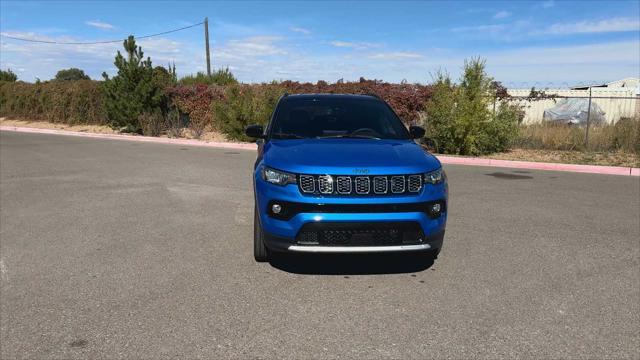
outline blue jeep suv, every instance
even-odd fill
[[[442,246],[447,216],[448,185],[446,177],[439,161],[412,140],[424,137],[425,130],[416,126],[406,128],[390,106],[375,96],[326,94],[284,95],[279,101],[265,130],[261,125],[248,126],[245,135],[258,139],[258,157],[255,164],[254,179],[255,205],[254,228],[254,256],[257,261],[268,261],[271,252],[348,253],[422,251],[436,257]]]

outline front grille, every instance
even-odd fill
[[[351,193],[351,178],[347,176],[341,176],[337,177],[337,192],[341,194],[347,194]]]
[[[414,174],[412,175],[374,176],[352,176],[342,175],[338,176],[328,175],[299,175],[299,188],[301,192],[306,194],[329,195],[386,195],[415,194],[421,192],[423,185],[423,179],[421,174]]]
[[[370,192],[370,181],[368,177],[359,176],[355,178],[355,192],[360,195],[367,194]]]
[[[387,246],[400,245],[419,244],[424,241],[424,234],[418,224],[414,222],[399,222],[397,223],[310,223],[303,226],[297,236],[295,241],[300,245],[344,246]]]
[[[301,175],[300,177],[299,184],[302,191],[306,193],[311,193],[315,192],[315,180],[313,176],[307,175]]]
[[[392,176],[390,182],[391,180],[391,192],[395,194],[402,193],[405,191],[405,177],[403,176]]]
[[[327,175],[323,175],[318,177],[318,188],[321,194],[330,194],[334,192],[333,189],[333,179],[331,176]]]
[[[383,194],[387,193],[388,185],[387,178],[382,176],[377,176],[376,178],[375,176],[373,180],[374,184],[374,193],[377,194]]]
[[[412,175],[407,178],[407,183],[408,191],[411,192],[419,192],[422,187],[422,176],[420,175]]]

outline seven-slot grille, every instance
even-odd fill
[[[307,194],[336,195],[393,195],[409,193],[417,193],[422,189],[423,183],[423,179],[422,175],[414,175],[369,176],[343,176],[321,175],[300,175],[298,184],[301,192]]]

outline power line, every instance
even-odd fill
[[[123,41],[124,39],[100,41],[92,42],[63,42],[43,40],[30,39],[18,37],[11,36],[0,33],[0,36],[3,37],[15,40],[37,43],[55,44],[64,45],[88,45],[97,44],[118,43]],[[136,39],[143,39],[163,35],[187,29],[198,26],[204,24],[204,22],[200,22],[198,23],[184,27],[163,32],[147,35],[136,37]]]

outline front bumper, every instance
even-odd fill
[[[265,237],[265,243],[269,249],[276,251],[317,252],[345,252],[420,251],[441,248],[447,217],[447,203],[448,191],[446,183],[425,186],[417,195],[354,197],[328,196],[303,196],[296,185],[278,186],[264,182],[260,177],[255,178],[256,201],[259,217]],[[314,224],[341,224],[389,223],[418,224],[424,236],[421,243],[393,244],[382,246],[340,246],[336,244],[325,246],[298,243],[296,239],[305,225]],[[289,206],[293,205],[297,208],[293,215],[278,218],[269,212],[274,201]],[[444,210],[440,216],[435,218],[430,217],[422,205],[441,201]],[[320,210],[323,206],[334,209],[349,209],[345,212],[325,211]]]
[[[418,251],[437,250],[442,247],[444,236],[444,229],[443,231],[426,237],[425,242],[421,244],[401,245],[377,246],[333,246],[311,245],[300,245],[296,243],[294,239],[283,238],[266,233],[264,233],[264,237],[265,243],[270,250],[278,252],[285,252],[289,251],[293,252],[310,253],[368,253],[391,252],[411,252]]]

